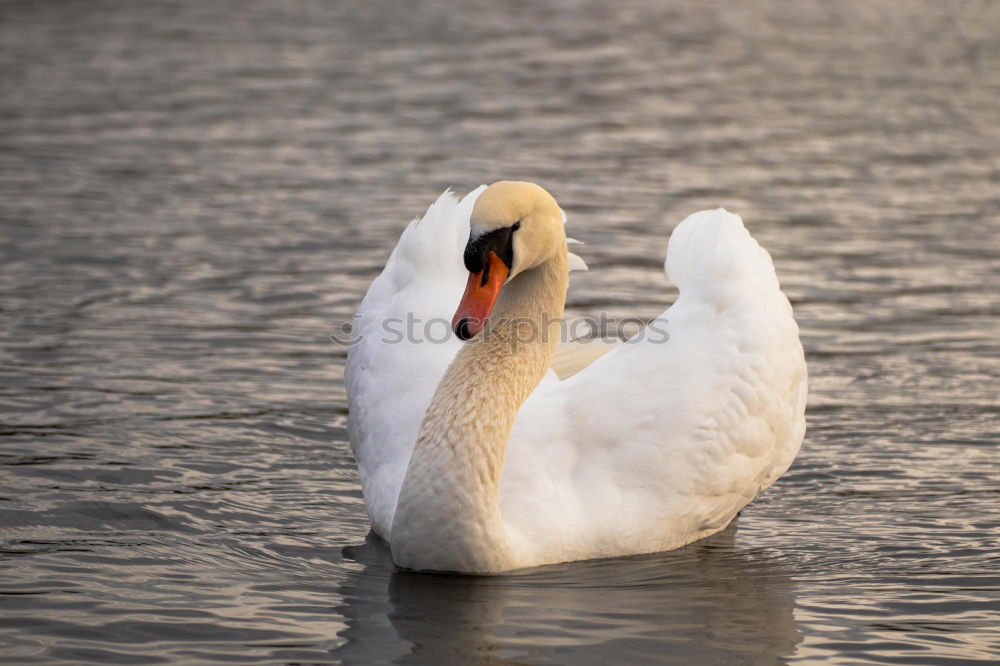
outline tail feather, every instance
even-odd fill
[[[677,226],[670,238],[665,267],[668,277],[679,289],[682,295],[710,302],[725,301],[735,289],[745,293],[753,289],[765,289],[772,291],[777,288],[777,280],[770,256],[747,231],[740,217],[722,208],[693,213]]]

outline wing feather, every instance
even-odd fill
[[[566,560],[674,548],[723,528],[760,490],[774,481],[791,463],[804,435],[805,363],[790,305],[780,290],[770,257],[753,240],[738,217],[721,209],[694,214],[677,227],[670,241],[666,271],[681,291],[676,302],[640,334],[600,357],[564,381],[539,387],[520,411],[509,447],[501,490],[504,518],[525,542],[547,552],[563,547]]]
[[[400,488],[424,412],[441,377],[461,344],[450,332],[449,318],[461,296],[467,273],[462,263],[462,251],[468,238],[471,210],[484,185],[460,200],[447,190],[419,217],[405,228],[382,273],[371,285],[355,318],[345,374],[349,401],[349,436],[362,480],[363,493],[373,530],[387,538]]]

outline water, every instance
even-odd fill
[[[3,3],[0,7],[0,310],[0,656],[7,663],[380,663],[816,663],[965,664],[1000,659],[997,489],[1000,274],[1000,3],[948,2],[667,3],[419,3],[343,2]],[[500,178],[536,179],[560,199],[592,271],[573,279],[568,313],[653,316],[674,298],[659,269],[669,229],[691,211],[722,204],[740,213],[774,258],[801,325],[811,376],[808,435],[796,465],[725,533],[675,552],[622,560],[570,564],[493,578],[432,577],[392,571],[385,548],[370,542],[347,437],[342,349],[327,336],[350,315],[405,224],[449,185],[461,191]]]

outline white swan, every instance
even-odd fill
[[[372,284],[360,308],[348,357],[349,430],[372,528],[389,543],[396,565],[422,570],[488,573],[557,562],[645,553],[675,548],[723,529],[744,506],[789,468],[805,432],[806,366],[791,307],[780,289],[770,257],[746,231],[740,218],[722,209],[696,213],[679,224],[670,240],[665,270],[680,292],[675,303],[639,336],[603,354],[558,345],[570,262],[562,212],[550,194],[535,184],[505,181],[477,189],[459,202],[447,191],[403,233],[382,274]],[[554,357],[570,370],[561,381],[551,369]],[[454,313],[454,336],[443,321]]]

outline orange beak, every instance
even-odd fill
[[[466,288],[452,321],[452,329],[461,340],[469,340],[481,331],[489,317],[509,272],[508,268],[495,252],[489,251],[484,269],[477,273],[470,273]]]

